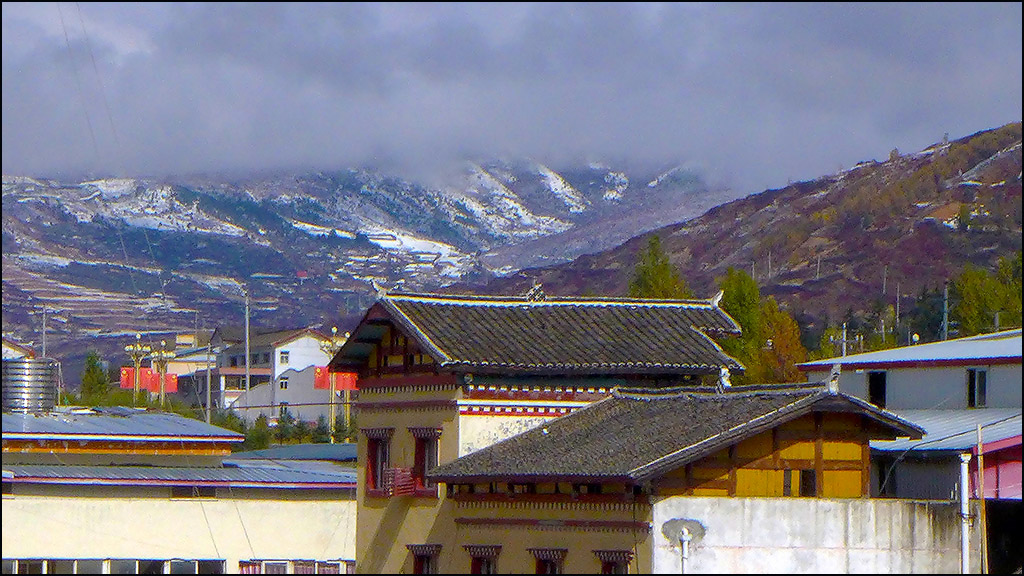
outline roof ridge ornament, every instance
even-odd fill
[[[724,296],[724,290],[720,290],[711,300],[711,306],[718,307]]]
[[[716,391],[719,393],[724,393],[727,389],[731,387],[730,369],[726,366],[721,366],[720,369],[719,379],[716,385]]]
[[[531,289],[526,292],[525,297],[529,302],[541,302],[546,300],[546,295],[543,290],[541,282],[535,280]]]

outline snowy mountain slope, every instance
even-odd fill
[[[372,169],[247,177],[117,178],[65,182],[17,175],[3,177],[3,331],[29,344],[39,341],[40,310],[45,307],[66,321],[51,325],[51,342],[74,341],[81,336],[132,331],[192,329],[198,320],[209,326],[240,322],[243,287],[261,299],[265,322],[281,326],[332,324],[360,312],[372,292],[371,281],[390,288],[401,282],[405,289],[432,290],[457,281],[479,281],[537,263],[565,262],[585,252],[606,248],[647,230],[698,215],[702,210],[731,198],[729,191],[711,191],[692,173],[655,189],[645,186],[665,170],[634,169],[595,162],[557,169],[535,160],[498,160],[467,164],[456,176],[429,185]]]

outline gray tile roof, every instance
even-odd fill
[[[794,385],[762,388],[740,387],[721,393],[706,389],[659,391],[617,391],[610,397],[582,409],[433,469],[428,476],[440,481],[453,482],[496,479],[553,480],[617,479],[621,481],[640,481],[670,471],[743,439],[815,410],[851,412],[866,415],[880,425],[879,436],[919,436],[923,431],[908,422],[856,398],[830,391],[819,385]]]
[[[893,411],[900,416],[921,426],[926,432],[924,437],[916,440],[904,439],[892,441],[871,441],[872,450],[902,452],[912,449],[919,451],[951,451],[962,452],[977,447],[977,426],[982,424],[982,438],[984,443],[991,443],[1022,435],[1022,410],[1018,408],[1008,409],[923,410],[903,410]]]
[[[718,372],[723,365],[736,372],[744,368],[727,354],[707,335],[739,334],[739,326],[712,300],[670,301],[597,298],[552,298],[536,301],[527,298],[398,294],[380,297],[377,306],[447,370],[487,373],[689,374]],[[367,325],[366,319],[332,361],[332,369],[360,364],[368,353],[359,331]]]
[[[332,474],[322,470],[314,471],[278,468],[192,467],[118,466],[17,465],[3,465],[4,479],[19,483],[72,484],[83,485],[122,485],[191,486],[195,485],[235,487],[288,488],[355,488],[356,474],[349,470],[340,469]]]
[[[195,441],[217,441],[242,442],[245,436],[233,431],[207,424],[203,421],[187,418],[177,414],[116,407],[115,408],[63,409],[56,412],[37,414],[3,413],[2,418],[2,432],[4,439],[107,439],[147,441],[157,439],[175,440],[185,438]]]

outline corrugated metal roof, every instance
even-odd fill
[[[965,451],[975,447],[977,443],[977,425],[982,424],[983,443],[990,443],[1022,435],[1022,409],[1010,409],[931,410],[892,410],[902,418],[918,425],[926,430],[925,436],[919,440],[871,441],[871,448],[876,450],[901,452],[911,449],[922,451]]]
[[[276,460],[280,459],[287,460],[316,460],[339,461],[355,461],[357,457],[357,447],[355,443],[341,443],[331,444],[324,443],[320,444],[299,444],[274,447],[266,449],[232,453],[230,460],[255,459]]]
[[[126,485],[207,486],[305,488],[355,488],[356,474],[350,470],[340,469],[336,472],[277,468],[233,467],[213,468],[130,466],[3,465],[4,478],[14,482],[68,484]]]
[[[804,363],[799,365],[804,371],[810,368],[827,370],[834,364],[854,364],[867,363],[874,364],[908,362],[926,362],[1004,358],[1021,360],[1022,356],[1022,342],[1021,329],[939,342],[902,347],[868,353],[856,354]]]
[[[86,439],[105,439],[110,438],[127,440],[180,439],[189,439],[193,441],[225,441],[242,442],[245,435],[173,413],[147,411],[128,408],[96,408],[83,410],[72,410],[40,414],[3,413],[2,418],[2,432],[4,438],[36,438],[40,439],[70,437]]]

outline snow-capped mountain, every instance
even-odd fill
[[[243,288],[247,286],[264,321],[283,326],[326,324],[359,312],[372,296],[371,282],[388,288],[433,289],[458,281],[482,281],[527,267],[567,261],[582,254],[609,248],[647,230],[693,217],[736,196],[726,190],[710,190],[697,175],[672,166],[666,170],[634,170],[593,162],[557,170],[534,160],[473,162],[445,182],[427,184],[368,169],[242,178],[95,179],[73,182],[15,176],[3,177],[3,331],[29,343],[39,341],[39,311],[48,308],[52,342],[82,336],[193,328],[197,322],[209,326],[240,322]]]

